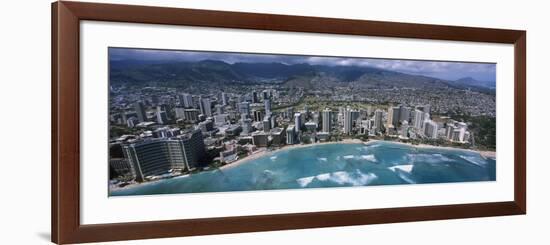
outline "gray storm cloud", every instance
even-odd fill
[[[496,81],[496,64],[492,63],[478,63],[468,62],[446,61],[403,60],[397,59],[369,58],[333,57],[293,55],[266,54],[231,53],[225,52],[199,51],[160,50],[144,49],[114,48],[109,48],[109,60],[141,60],[164,61],[187,61],[218,60],[233,64],[238,62],[251,63],[269,63],[298,64],[306,63],[312,65],[345,66],[354,66],[373,67],[406,73],[411,74],[435,77],[450,80],[454,80],[466,77],[470,77],[484,81]]]

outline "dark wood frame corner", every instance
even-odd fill
[[[73,2],[61,1],[52,4],[52,169],[51,175],[52,207],[51,239],[58,244],[200,235],[341,226],[447,219],[525,214],[526,210],[526,53],[526,31],[418,24],[278,15],[169,8]],[[486,203],[358,210],[217,218],[90,225],[80,225],[79,186],[80,101],[79,96],[79,24],[81,20],[105,21],[232,28],[355,35],[499,43],[514,44],[515,56],[515,158],[514,201]]]

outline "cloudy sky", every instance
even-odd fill
[[[266,63],[277,62],[287,64],[296,64],[303,63],[334,66],[337,65],[344,65],[367,66],[391,70],[410,74],[423,75],[449,80],[455,80],[466,77],[471,77],[480,81],[496,81],[496,65],[492,63],[451,62],[437,61],[429,61],[386,59],[358,58],[307,56],[293,55],[250,54],[238,53],[210,52],[180,51],[141,49],[109,48],[109,60],[140,60],[163,61],[199,61],[208,59],[213,60],[218,60],[230,63],[243,62],[254,63]]]

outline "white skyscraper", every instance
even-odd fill
[[[300,132],[301,131],[302,123],[302,117],[301,113],[298,112],[294,114],[295,126],[295,130],[296,132]]]
[[[408,121],[410,118],[410,112],[409,108],[402,106],[398,107],[400,108],[399,120],[400,122],[404,121]]]
[[[185,119],[185,108],[182,106],[178,106],[173,110],[175,111],[175,115],[176,119]]]
[[[360,123],[359,133],[362,134],[366,134],[373,130],[372,129],[374,125],[374,120],[372,119],[369,119],[365,120],[361,120]]]
[[[343,132],[346,134],[350,134],[352,132],[354,125],[354,121],[357,125],[357,119],[358,121],[360,115],[359,111],[347,108],[344,112],[343,128]]]
[[[337,120],[338,126],[343,126],[344,124],[344,118],[345,108],[343,107],[339,107],[338,113],[337,116]]]
[[[194,107],[193,96],[190,94],[185,93],[179,96],[179,98],[180,105],[181,105],[187,108],[191,108]]]
[[[330,132],[331,130],[331,113],[330,109],[326,108],[323,112],[322,115],[322,132]]]
[[[252,131],[252,120],[247,118],[241,120],[242,132],[244,134],[250,134]]]
[[[406,120],[404,121],[403,122],[401,126],[400,137],[403,138],[408,138],[408,132],[409,126],[407,121]]]
[[[346,134],[350,134],[352,129],[353,124],[352,123],[352,111],[348,109],[344,112],[344,123],[343,132]]]
[[[452,124],[448,124],[447,127],[446,136],[448,140],[452,140],[453,141],[462,143],[467,141],[469,137],[469,133],[467,130],[467,124],[462,122],[458,122],[460,123]]]
[[[268,97],[267,99],[264,99],[264,105],[266,114],[270,113],[271,111],[271,101]]]
[[[456,128],[455,124],[453,123],[455,122],[449,122],[446,127],[446,131],[445,135],[448,140],[452,140],[453,134],[453,132]]]
[[[387,124],[389,126],[398,127],[398,124],[400,120],[401,111],[400,107],[391,107],[388,109],[388,113]]]
[[[208,117],[212,116],[211,103],[210,99],[208,98],[201,98],[200,101],[200,109],[202,114],[208,116]]]
[[[163,111],[161,106],[157,106],[156,117],[158,125],[159,124],[164,124],[166,123],[168,119],[167,120],[167,115],[166,111]]]
[[[286,144],[291,145],[296,143],[296,137],[295,126],[293,125],[289,125],[286,130]]]
[[[228,99],[229,101],[228,96],[225,92],[223,92],[221,93],[222,105],[226,106],[227,104],[228,106]]]
[[[374,125],[375,129],[377,132],[381,130],[382,129],[383,121],[383,111],[379,109],[377,109],[374,113]]]
[[[424,125],[424,135],[429,138],[436,139],[437,137],[438,126],[437,123],[431,120],[425,120]]]
[[[271,128],[275,128],[277,126],[276,123],[277,123],[276,120],[276,116],[273,116],[270,112],[269,116],[270,118],[270,122]]]
[[[423,112],[419,110],[415,110],[414,115],[415,115],[414,122],[413,126],[417,129],[422,129],[424,121],[424,116],[425,116],[424,112]]]

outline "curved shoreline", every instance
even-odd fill
[[[295,149],[319,146],[335,144],[360,144],[368,146],[377,143],[386,143],[395,144],[421,149],[431,149],[463,151],[481,154],[480,155],[484,158],[491,158],[496,159],[496,152],[492,151],[478,151],[470,149],[457,148],[445,146],[438,146],[423,144],[415,145],[407,143],[395,141],[381,140],[372,139],[365,142],[358,139],[345,139],[341,141],[306,144],[287,145],[273,150],[269,150],[265,148],[261,149],[246,157],[225,165],[218,168],[220,170],[224,170],[236,167],[246,163],[263,157],[267,157],[274,154]],[[167,179],[161,179],[157,180],[147,182],[131,184],[124,187],[109,188],[109,197],[112,191],[127,190],[135,187],[158,183]],[[171,178],[172,179],[190,177],[196,173],[190,174],[189,173],[182,175]]]
[[[271,151],[263,150],[233,162],[229,164],[223,166],[219,168],[220,170],[232,168],[247,162],[248,161],[257,159],[261,157],[267,156],[284,151],[302,148],[311,147],[322,145],[339,144],[360,144],[367,143],[357,139],[346,139],[342,141],[332,142],[328,142],[309,144],[302,144],[288,145]]]
[[[496,158],[496,152],[492,151],[478,151],[470,149],[457,148],[445,146],[438,146],[423,144],[415,145],[407,143],[395,141],[381,140],[372,139],[366,142],[356,139],[344,139],[343,141],[329,142],[318,143],[310,144],[299,144],[281,147],[281,148],[270,151],[266,150],[265,149],[229,164],[220,167],[221,170],[230,168],[238,166],[250,160],[254,160],[259,158],[264,157],[287,150],[299,149],[300,148],[312,147],[321,145],[338,144],[359,144],[368,145],[379,142],[397,144],[406,146],[414,148],[429,149],[434,149],[455,150],[471,152],[480,154],[484,158]]]
[[[407,143],[395,141],[379,140],[374,139],[363,143],[366,144],[378,142],[382,142],[398,144],[407,146],[415,148],[426,149],[434,149],[455,150],[466,151],[468,152],[477,153],[481,155],[482,157],[487,158],[496,158],[496,152],[494,151],[481,151],[470,149],[458,148],[447,146],[438,146],[425,144],[421,144],[415,145]]]

